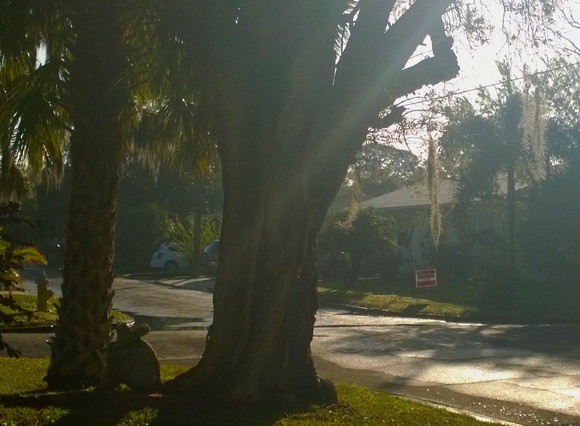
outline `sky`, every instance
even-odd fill
[[[490,35],[489,43],[470,47],[465,39],[459,35],[455,36],[454,49],[461,69],[458,77],[448,82],[443,83],[430,87],[437,93],[443,93],[447,91],[468,92],[462,95],[474,101],[478,88],[490,86],[489,90],[493,93],[494,85],[501,82],[501,76],[497,68],[496,61],[508,61],[512,64],[513,78],[519,78],[523,76],[524,64],[530,73],[546,71],[546,66],[542,60],[559,55],[555,48],[560,48],[567,43],[563,40],[555,40],[553,44],[535,51],[524,44],[523,53],[518,53],[515,48],[506,43],[506,37],[501,31],[503,11],[497,0],[488,0],[485,5],[490,9],[486,15],[495,29]],[[403,149],[409,148],[415,155],[426,159],[427,143],[426,145],[427,134],[422,132],[418,134],[411,134],[406,137],[407,144],[401,143],[394,145],[398,148]],[[580,47],[580,29],[572,27],[563,21],[559,21],[558,27],[575,45]],[[580,22],[580,0],[564,0],[570,13]],[[568,58],[571,63],[579,63],[580,55],[570,54]],[[421,104],[417,105],[415,100],[411,100],[414,108],[422,108]]]
[[[491,16],[490,22],[495,28],[487,45],[470,48],[460,43],[456,43],[456,50],[461,68],[460,76],[453,84],[462,86],[466,88],[496,83],[501,79],[494,61],[508,59],[513,62],[517,77],[521,76],[524,62],[531,72],[540,71],[546,68],[542,61],[543,58],[556,55],[554,48],[563,46],[566,42],[562,40],[555,40],[549,45],[534,51],[523,43],[524,48],[528,47],[527,51],[520,55],[506,43],[506,37],[501,33],[502,17],[502,8],[496,0],[489,0],[487,5]],[[580,29],[575,29],[566,23],[559,21],[556,27],[561,31],[578,46],[580,46]],[[576,19],[580,21],[580,0],[564,0],[568,5],[568,11],[574,15]]]

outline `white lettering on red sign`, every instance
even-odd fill
[[[436,269],[427,269],[423,270],[416,270],[416,288],[425,287],[432,287],[437,285],[437,278]]]

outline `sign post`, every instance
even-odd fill
[[[437,278],[436,269],[425,269],[423,270],[416,270],[415,272],[416,284],[416,288],[432,287],[437,286]]]

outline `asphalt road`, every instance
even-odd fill
[[[435,320],[358,315],[345,310],[322,309],[318,312],[312,348],[320,375],[334,380],[345,381],[445,405],[474,413],[524,424],[580,424],[580,325],[505,325],[461,324]],[[211,294],[205,291],[212,283],[207,280],[162,280],[163,284],[151,282],[154,278],[144,276],[142,280],[116,278],[114,308],[137,314],[137,321],[146,321],[164,331],[153,331],[144,338],[153,346],[162,362],[182,362],[194,365],[201,355],[205,341],[205,330],[212,317]],[[27,348],[19,346],[25,354]]]
[[[340,367],[342,371],[330,377],[375,388],[423,399],[525,424],[580,424],[580,326],[529,326],[465,324],[392,318],[368,318],[330,310],[322,310],[313,343],[313,351],[317,358]]]

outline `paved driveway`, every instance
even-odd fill
[[[555,424],[580,424],[580,326],[533,326],[466,324],[354,315],[336,310],[322,310],[313,342],[313,351],[322,362],[321,367],[331,364],[340,370],[335,378],[394,392],[425,399],[528,424]]]

